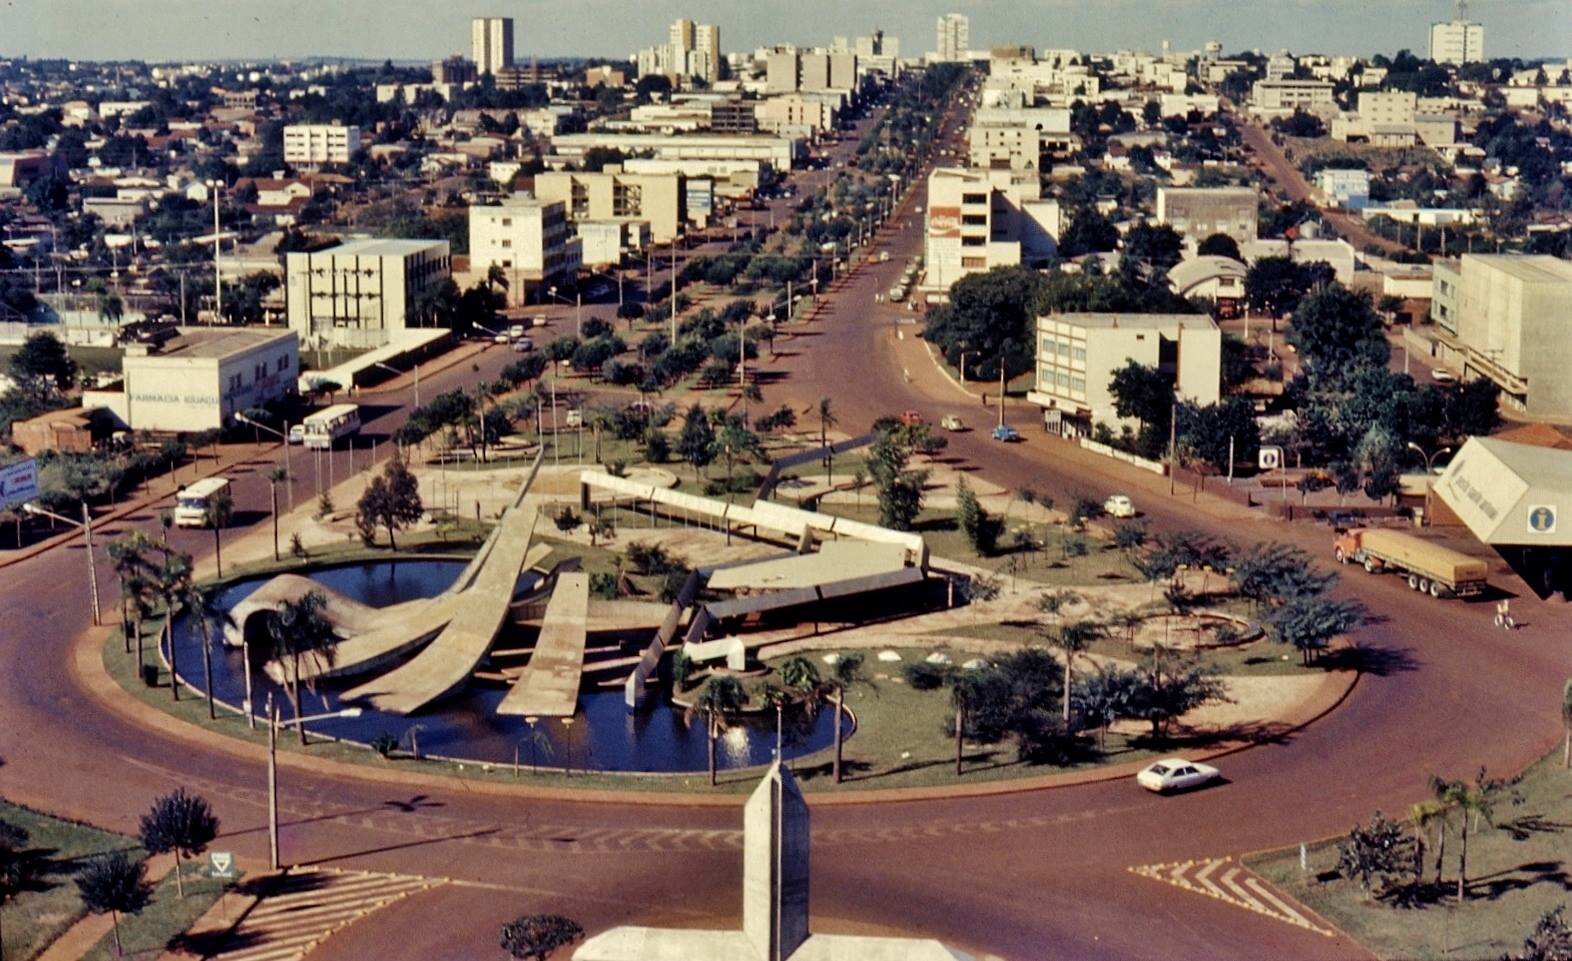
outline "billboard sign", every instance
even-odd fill
[[[928,229],[929,236],[933,238],[956,238],[961,236],[961,212],[959,207],[932,207],[929,212]]]
[[[38,473],[36,460],[31,458],[0,468],[0,510],[7,510],[38,497]]]

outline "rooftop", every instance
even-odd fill
[[[1086,328],[1105,329],[1165,330],[1178,328],[1200,330],[1217,330],[1217,324],[1206,314],[1146,314],[1124,313],[1055,313],[1038,318],[1039,322],[1056,321]]]
[[[323,255],[376,257],[385,256],[405,256],[425,252],[437,245],[446,246],[446,241],[434,239],[402,239],[366,238],[347,241],[337,246],[318,252]]]
[[[1549,255],[1475,254],[1466,254],[1463,262],[1474,261],[1488,268],[1508,274],[1519,280],[1535,283],[1572,283],[1572,263]]]
[[[166,341],[159,349],[147,351],[146,356],[190,358],[226,358],[296,335],[287,328],[187,328],[179,328],[179,335]],[[129,349],[128,356],[134,356]]]

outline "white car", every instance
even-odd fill
[[[1136,516],[1136,511],[1129,496],[1120,494],[1115,494],[1107,498],[1103,504],[1103,511],[1112,518],[1131,518]]]
[[[1215,767],[1181,758],[1166,758],[1152,764],[1137,774],[1136,779],[1139,785],[1154,792],[1163,793],[1193,789],[1209,783],[1220,777],[1220,771]]]

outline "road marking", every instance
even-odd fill
[[[1273,892],[1267,883],[1257,877],[1246,868],[1233,862],[1231,857],[1181,861],[1130,867],[1129,871],[1137,875],[1209,897],[1275,920],[1329,937],[1335,936],[1333,931],[1312,921],[1306,913],[1292,906],[1286,897]]]
[[[207,956],[215,961],[299,961],[333,934],[388,904],[443,883],[440,879],[333,869],[294,870],[282,878],[275,893],[264,895],[228,935],[225,944]]]

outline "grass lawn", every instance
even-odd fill
[[[1207,649],[1198,652],[1200,663],[1215,668],[1219,674],[1237,676],[1279,676],[1318,673],[1324,669],[1319,666],[1303,666],[1297,651],[1263,638],[1247,644]],[[942,630],[945,635],[973,637],[1016,644],[1035,644],[1051,647],[1048,638],[1032,625],[1014,622],[1004,623],[987,623]],[[1089,649],[1091,653],[1131,661],[1141,661],[1147,653],[1141,649],[1132,650],[1123,632],[1097,640]]]
[[[1569,904],[1568,858],[1572,847],[1572,771],[1561,768],[1559,749],[1524,772],[1519,781],[1502,789],[1494,808],[1494,827],[1481,821],[1469,838],[1468,901],[1459,904],[1455,899],[1459,846],[1455,822],[1448,836],[1442,886],[1434,887],[1433,827],[1427,831],[1425,883],[1408,892],[1403,904],[1366,898],[1356,882],[1336,877],[1337,841],[1327,842],[1310,847],[1307,872],[1300,872],[1297,849],[1251,856],[1246,863],[1278,886],[1330,920],[1383,958],[1424,959],[1497,958],[1519,950],[1544,912]],[[1425,795],[1424,785],[1414,785],[1415,800]]]
[[[119,936],[125,956],[157,957],[173,940],[182,934],[218,900],[227,885],[234,885],[234,880],[220,880],[199,875],[195,866],[186,861],[184,871],[185,898],[179,898],[172,870],[156,883],[150,903],[138,914],[119,918]],[[113,961],[116,957],[112,930],[83,956],[85,961]]]
[[[22,849],[26,856],[37,859],[41,866],[35,882],[2,906],[0,955],[11,961],[22,961],[34,957],[85,913],[72,876],[84,859],[107,852],[135,848],[136,844],[130,839],[76,823],[63,820],[0,801],[0,821],[28,831],[29,839]]]

